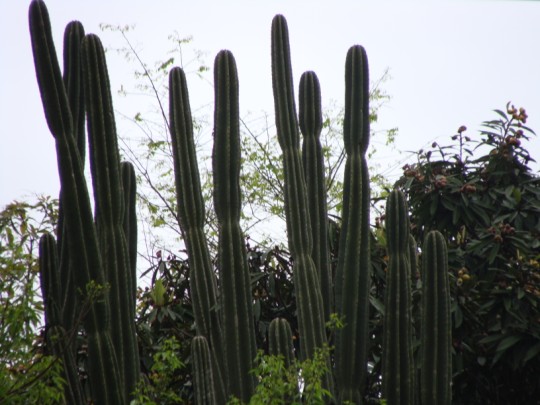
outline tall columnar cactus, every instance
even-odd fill
[[[215,283],[212,264],[204,230],[205,210],[201,189],[199,173],[193,137],[193,126],[187,86],[185,75],[182,69],[176,67],[171,70],[169,77],[170,105],[170,125],[173,156],[178,215],[188,254],[190,269],[190,287],[197,334],[206,338],[212,354],[213,369],[217,390],[216,395],[219,402],[226,400],[225,387],[225,376],[222,372],[223,362],[221,326],[218,311],[217,287]]]
[[[324,160],[320,138],[322,127],[321,94],[319,80],[314,72],[305,72],[301,77],[299,89],[299,125],[303,135],[302,152],[302,160],[307,189],[309,212],[313,243],[312,257],[318,271],[324,310],[325,320],[329,321],[333,306],[332,276],[331,272],[327,220],[327,198],[324,169]]]
[[[396,405],[403,404],[414,405],[414,366],[412,340],[411,292],[410,283],[411,264],[409,258],[410,254],[409,223],[407,207],[405,197],[401,191],[393,190],[388,196],[386,208],[386,225],[387,245],[389,258],[385,296],[385,315],[383,335],[383,362],[382,367],[383,397],[387,400],[389,405]]]
[[[29,15],[31,36],[38,83],[44,106],[45,114],[49,128],[55,138],[58,160],[59,175],[62,188],[61,198],[64,211],[65,232],[70,235],[67,241],[72,265],[78,272],[74,275],[76,287],[85,292],[88,283],[94,282],[100,285],[105,285],[106,280],[103,272],[90,201],[85,181],[84,174],[75,139],[71,112],[65,88],[63,84],[52,38],[48,13],[43,2],[39,0],[31,2]],[[85,319],[85,326],[88,333],[89,373],[90,382],[95,392],[94,400],[98,403],[109,404],[124,403],[124,398],[119,369],[110,333],[110,310],[107,295],[100,300],[95,301]]]
[[[294,355],[294,351],[292,333],[289,322],[285,319],[281,318],[274,318],[270,323],[268,332],[269,348],[269,355],[282,355],[284,360],[285,367],[289,367],[293,363]]]
[[[228,394],[233,395],[247,402],[254,391],[255,381],[254,377],[250,372],[254,365],[253,361],[256,355],[256,349],[252,308],[252,295],[245,243],[240,224],[241,205],[240,174],[240,146],[238,81],[236,63],[231,52],[222,50],[216,57],[214,66],[215,100],[214,125],[214,143],[212,156],[214,189],[214,205],[218,223],[219,238],[218,253],[218,268],[220,276],[220,286],[224,339],[225,362],[228,378]]]
[[[77,21],[72,21],[67,25],[64,33],[63,56],[64,65],[63,74],[63,80],[66,90],[73,122],[73,128],[80,159],[83,166],[85,161],[86,149],[85,116],[85,109],[82,79],[81,52],[81,45],[85,34],[83,25]],[[71,266],[67,244],[68,234],[64,239],[64,212],[60,195],[59,215],[57,233],[60,262],[60,271],[62,275],[63,295],[63,325],[68,331],[74,328],[77,314],[79,310],[77,294],[73,294],[74,284],[73,276],[70,270]],[[71,345],[72,350],[76,350],[75,345]]]
[[[430,231],[425,239],[422,251],[422,294],[421,359],[421,404],[436,404],[447,405],[451,404],[451,380],[452,376],[451,343],[450,293],[449,289],[447,247],[443,235],[437,231]]]
[[[345,90],[344,144],[347,156],[345,171],[343,198],[343,215],[339,251],[338,264],[335,281],[336,313],[344,318],[345,327],[336,333],[336,374],[340,402],[346,400],[361,403],[362,384],[365,379],[367,355],[370,272],[369,223],[370,193],[368,167],[365,155],[368,147],[370,131],[369,114],[369,81],[367,55],[362,46],[352,46],[347,53],[345,73]]]
[[[124,221],[125,205],[119,154],[110,87],[104,51],[100,40],[96,35],[90,34],[85,37],[82,44],[82,58],[84,91],[87,110],[90,166],[92,175],[94,194],[96,231],[99,236],[99,245],[105,274],[110,287],[111,328],[126,399],[134,389],[139,378],[139,359],[134,320],[135,316],[135,280],[129,260],[126,236],[124,232]]]
[[[124,205],[110,95],[103,50],[96,37],[88,36],[80,42],[83,31],[79,23],[73,23],[68,26],[65,43],[65,55],[66,71],[62,79],[52,38],[48,12],[42,0],[35,0],[30,4],[29,21],[37,78],[47,122],[56,144],[61,191],[60,260],[55,278],[61,280],[63,324],[73,328],[73,316],[68,307],[72,302],[69,297],[77,295],[77,291],[85,292],[90,285],[108,286],[102,296],[92,300],[83,321],[88,340],[88,373],[93,403],[118,404],[125,403],[137,380],[139,366],[134,327],[134,294],[132,290],[135,281],[130,281],[131,271],[127,258],[126,237],[122,226]],[[92,172],[96,199],[96,214],[95,223],[85,178],[81,134],[84,130],[81,108],[85,105],[82,101],[81,79],[84,83],[90,135]],[[114,339],[111,333],[111,318],[121,327],[115,328]],[[84,66],[84,80],[80,75],[80,63]],[[114,311],[111,315],[111,301]]]
[[[311,255],[313,247],[306,188],[299,145],[299,135],[294,96],[288,30],[285,18],[279,15],[273,18],[272,27],[272,77],[278,141],[283,152],[284,186],[284,202],[289,246],[293,259],[293,271],[299,326],[301,354],[302,358],[309,358],[313,356],[317,348],[323,348],[327,343],[325,332],[324,310],[318,273]],[[332,391],[333,382],[330,374],[327,374],[324,385]]]

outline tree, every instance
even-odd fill
[[[485,122],[479,136],[466,136],[466,126],[460,127],[449,145],[433,144],[431,150],[418,152],[418,162],[404,166],[404,174],[399,183],[407,190],[415,235],[419,238],[434,228],[445,235],[449,249],[450,271],[453,283],[454,397],[457,402],[474,404],[533,403],[540,395],[537,377],[540,370],[540,272],[539,258],[540,240],[540,177],[532,172],[530,165],[533,161],[524,143],[535,133],[526,126],[527,114],[524,108],[517,109],[509,103],[505,110],[494,110],[498,118]]]
[[[19,404],[32,403],[55,404],[63,402],[63,387],[65,383],[62,373],[62,363],[47,351],[43,341],[46,331],[41,328],[43,309],[37,279],[39,272],[37,262],[37,247],[40,235],[53,229],[57,219],[58,201],[45,197],[38,197],[34,203],[15,201],[3,208],[0,214],[0,404]]]

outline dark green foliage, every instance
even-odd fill
[[[531,157],[525,146],[527,139],[535,133],[526,127],[527,115],[525,110],[515,108],[509,104],[506,111],[497,110],[495,119],[485,122],[483,130],[476,136],[466,136],[466,127],[460,127],[448,144],[434,144],[431,149],[418,153],[418,164],[406,165],[401,183],[407,191],[414,225],[413,232],[419,241],[431,230],[439,230],[447,241],[452,298],[454,379],[452,399],[456,403],[485,404],[516,403],[534,403],[540,394],[537,376],[540,371],[540,331],[538,324],[540,297],[538,270],[540,215],[540,180],[530,167]]]
[[[414,369],[412,338],[411,291],[410,279],[411,269],[410,259],[409,221],[405,197],[401,191],[393,190],[388,196],[386,208],[386,225],[387,247],[389,257],[385,297],[385,315],[382,352],[383,360],[382,374],[383,384],[383,396],[392,405],[405,404],[414,405]],[[433,374],[437,368],[430,368],[429,373]]]
[[[421,404],[432,404],[451,405],[451,398],[452,365],[451,358],[452,343],[451,339],[450,294],[448,276],[448,262],[446,242],[441,233],[437,231],[431,231],[426,237],[423,246],[422,291],[423,295],[422,299],[421,352]]]

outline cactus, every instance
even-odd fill
[[[303,173],[301,155],[299,149],[299,135],[294,98],[293,83],[287,23],[283,15],[277,15],[272,22],[272,77],[278,141],[283,152],[284,188],[284,202],[289,246],[293,259],[293,273],[297,305],[301,352],[302,358],[311,358],[315,353],[316,349],[325,347],[327,343],[325,332],[324,312],[320,280],[312,256],[313,248],[305,179]],[[324,385],[328,390],[333,391],[332,376],[328,373],[325,377]]]
[[[365,50],[360,46],[352,46],[347,53],[345,75],[346,83],[344,129],[344,143],[347,156],[345,171],[343,198],[343,214],[338,261],[335,283],[336,312],[344,318],[345,327],[336,333],[336,374],[340,401],[347,401],[361,402],[362,382],[365,378],[367,355],[370,270],[369,225],[370,194],[368,169],[365,156],[369,142],[369,82],[367,56]]]
[[[289,324],[287,320],[282,318],[275,318],[270,322],[268,335],[269,345],[269,355],[282,355],[284,360],[285,367],[289,367],[293,363],[294,357],[294,350],[292,338],[292,332]]]
[[[313,260],[318,271],[325,317],[325,321],[329,321],[333,306],[332,280],[327,224],[328,219],[326,202],[327,198],[324,170],[324,160],[320,138],[322,127],[321,94],[319,80],[314,72],[305,72],[301,77],[299,95],[299,122],[301,131],[303,135],[302,152],[302,160],[307,189],[310,222],[314,245],[312,254]]]
[[[212,405],[220,403],[216,398],[216,383],[213,372],[210,349],[207,341],[204,336],[196,336],[192,339],[191,346],[191,353],[193,365],[194,384],[195,400],[197,405]]]
[[[67,31],[65,43],[66,72],[62,80],[52,38],[48,13],[43,1],[35,0],[30,4],[29,19],[36,74],[48,125],[55,139],[61,188],[62,222],[59,227],[61,264],[46,271],[57,272],[56,280],[62,279],[62,295],[67,298],[62,301],[63,321],[73,328],[69,297],[86,290],[89,285],[110,286],[110,290],[91,302],[88,312],[84,318],[84,327],[87,333],[89,354],[88,369],[92,400],[101,404],[117,404],[126,402],[138,379],[139,365],[134,326],[134,299],[132,272],[128,261],[126,239],[123,228],[124,199],[122,189],[110,92],[103,50],[96,36],[87,36],[80,42],[82,26],[74,22]],[[81,133],[83,129],[81,107],[86,104],[90,137],[90,152],[96,202],[95,224],[83,169]],[[82,103],[81,80],[83,84],[86,103]],[[79,62],[83,67],[83,78],[79,74]],[[111,333],[111,319],[115,328]]]
[[[52,347],[63,359],[68,386],[66,393],[70,403],[84,403],[69,342],[65,339],[66,327],[73,328],[77,309],[75,290],[85,291],[88,284],[109,285],[109,292],[92,302],[83,323],[88,336],[91,401],[101,404],[127,404],[139,374],[135,329],[136,254],[135,177],[132,165],[120,163],[107,69],[102,45],[95,35],[85,35],[81,23],[69,23],[64,40],[64,76],[62,80],[50,31],[49,17],[42,0],[33,0],[30,7],[30,26],[37,77],[48,125],[56,141],[61,191],[61,208],[57,248],[52,235],[44,235],[40,244],[40,266],[49,336],[61,337]],[[324,377],[323,386],[332,393],[335,373],[338,403],[363,401],[363,385],[366,375],[370,273],[369,217],[370,193],[366,153],[369,142],[369,81],[366,51],[360,46],[352,46],[347,53],[344,134],[346,159],[343,201],[343,219],[336,276],[332,286],[327,235],[327,211],[322,153],[319,138],[322,126],[320,85],[314,72],[306,72],[301,79],[299,120],[296,115],[287,23],[280,14],[272,21],[272,75],[278,140],[283,152],[285,214],[297,303],[301,358],[308,359],[327,345],[326,326],[334,307],[346,326],[336,331],[335,362]],[[170,127],[177,194],[178,218],[186,245],[190,269],[190,287],[197,336],[191,342],[197,403],[223,403],[232,395],[248,402],[257,382],[251,372],[256,354],[251,289],[244,238],[239,224],[241,211],[238,79],[235,60],[229,51],[220,51],[215,60],[215,98],[213,163],[214,181],[214,202],[219,228],[218,262],[219,294],[204,229],[205,213],[193,139],[193,131],[185,73],[176,67],[170,71]],[[383,345],[383,391],[390,404],[413,403],[415,394],[412,337],[410,283],[415,274],[414,239],[410,238],[405,197],[398,190],[389,194],[387,213],[387,233],[389,260]],[[424,245],[424,317],[422,327],[422,360],[421,395],[423,403],[450,403],[450,328],[446,249],[441,234],[429,234]],[[274,319],[269,326],[269,353],[283,355],[287,366],[295,361],[291,327],[285,319]],[[96,211],[94,218],[84,175],[84,110],[88,116],[89,150]],[[299,145],[299,126],[303,135],[302,154]]]
[[[65,328],[63,326],[63,293],[60,276],[56,242],[53,235],[46,233],[41,236],[39,243],[39,268],[40,274],[42,295],[44,298],[45,318],[47,327],[46,336],[47,345],[52,348],[52,352],[61,359],[64,365],[64,373],[67,383],[65,389],[65,395],[67,403],[74,404],[83,404],[85,401],[79,381],[76,362],[73,352],[69,346],[70,344]]]
[[[383,337],[383,362],[382,367],[383,395],[390,405],[407,404],[414,405],[414,368],[412,340],[411,292],[410,281],[411,266],[409,258],[410,254],[409,223],[407,207],[405,197],[401,191],[393,190],[388,196],[386,208],[386,231],[389,260],[385,296],[385,315]]]
[[[124,233],[124,217],[125,205],[113,107],[104,50],[98,37],[92,34],[85,36],[82,45],[82,58],[85,101],[87,108],[90,165],[92,176],[94,193],[96,230],[99,237],[100,251],[105,274],[110,287],[110,300],[112,335],[126,397],[134,390],[139,377],[139,360],[134,320],[135,319],[134,282],[128,255],[126,235]]]
[[[423,289],[421,339],[421,404],[436,404],[447,405],[451,404],[451,383],[452,379],[451,344],[450,292],[449,290],[447,249],[445,239],[439,231],[431,231],[426,236],[423,247],[422,272]]]
[[[215,283],[211,260],[204,229],[205,211],[193,138],[193,127],[187,85],[185,75],[182,69],[174,67],[169,74],[170,108],[170,127],[174,166],[175,182],[177,199],[178,217],[188,254],[190,269],[190,287],[197,334],[206,338],[211,352],[214,378],[216,379],[216,398],[220,404],[226,399],[224,373],[222,372],[223,362],[221,325],[218,312],[217,288]]]
[[[228,378],[228,394],[233,395],[244,401],[248,401],[254,391],[255,383],[254,377],[250,372],[254,365],[253,361],[256,355],[256,349],[252,308],[252,298],[246,249],[243,234],[240,227],[241,195],[239,182],[240,168],[240,145],[238,83],[236,63],[232,54],[228,51],[220,51],[216,57],[214,66],[215,98],[214,127],[214,143],[212,157],[214,180],[214,205],[218,223],[219,236],[218,253],[218,267],[220,275],[220,288],[224,338],[225,362]]]
[[[136,206],[136,178],[133,165],[129,162],[121,162],[121,172],[124,197],[124,216],[122,224],[127,241],[128,258],[130,267],[129,286],[129,290],[131,293],[130,303],[132,306],[130,310],[135,318],[135,311],[137,284],[136,264],[137,260],[137,242],[138,240]]]
[[[73,122],[73,128],[80,159],[83,166],[86,152],[85,111],[84,97],[82,81],[82,70],[80,53],[82,40],[85,34],[83,25],[77,21],[72,21],[66,27],[64,34],[63,55],[64,67],[63,81],[67,94]],[[64,288],[63,307],[63,324],[67,331],[74,328],[79,307],[77,294],[73,294],[74,282],[70,266],[69,250],[67,246],[67,239],[63,237],[65,232],[64,225],[64,212],[62,204],[62,198],[60,195],[59,214],[57,233],[58,246],[60,261],[60,271]],[[75,344],[71,349],[76,350]]]

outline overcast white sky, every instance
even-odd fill
[[[285,14],[289,24],[295,84],[304,70],[316,70],[321,82],[324,104],[343,99],[344,60],[348,47],[354,44],[363,44],[368,52],[372,78],[378,78],[389,67],[392,78],[383,88],[394,98],[381,112],[378,128],[399,127],[398,149],[416,150],[437,139],[442,140],[452,135],[462,123],[470,127],[468,135],[474,135],[481,121],[493,118],[492,108],[504,108],[507,101],[526,108],[530,118],[528,124],[540,133],[540,3],[532,1],[298,1],[203,1],[161,0],[157,1],[121,0],[47,0],[47,4],[52,21],[57,50],[61,54],[63,29],[69,20],[81,20],[87,32],[99,33],[106,47],[121,43],[118,35],[100,32],[99,23],[137,24],[131,36],[144,60],[150,63],[161,58],[170,47],[167,36],[175,30],[182,36],[193,35],[195,47],[208,52],[207,64],[212,67],[214,55],[223,47],[232,50],[236,58],[239,72],[242,113],[272,111],[270,64],[270,23],[276,13]],[[28,0],[3,0],[0,16],[0,121],[2,125],[2,145],[0,149],[0,207],[14,199],[38,193],[58,196],[58,186],[54,143],[45,123],[32,60],[27,19]],[[111,84],[116,90],[132,76],[133,66],[118,58],[109,58]],[[196,106],[211,103],[213,98],[212,87],[192,76],[189,80],[192,103]],[[116,107],[127,115],[146,108],[149,99],[133,97],[116,103]],[[403,161],[403,155],[391,152],[378,157],[388,163]],[[533,157],[540,159],[540,142],[535,138],[529,145]],[[130,129],[117,119],[120,133],[125,135]]]

